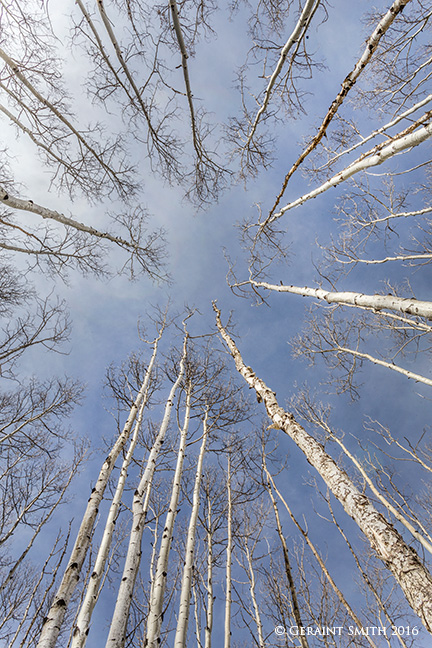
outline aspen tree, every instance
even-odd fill
[[[340,171],[320,186],[286,205],[279,210],[279,212],[273,214],[261,227],[261,230],[268,224],[279,218],[288,211],[323,193],[329,189],[336,186],[356,174],[360,172],[382,164],[394,156],[406,150],[411,149],[421,144],[429,139],[432,135],[432,125],[430,122],[432,116],[432,112],[430,111],[422,116],[415,124],[393,137],[390,143],[386,143],[380,144],[364,154],[344,169]],[[417,126],[417,130],[413,129]]]
[[[209,431],[209,424],[208,422],[209,412],[207,407],[204,414],[202,423],[203,429],[202,441],[198,458],[194,485],[192,505],[187,535],[185,551],[185,557],[182,580],[176,633],[174,643],[174,648],[186,648],[187,644],[187,634],[193,573],[194,558],[196,531],[200,504],[200,491],[204,457]]]
[[[144,411],[147,405],[149,385],[147,385],[147,390],[141,403],[136,420],[133,434],[126,454],[122,464],[116,488],[105,525],[104,532],[100,543],[88,586],[75,623],[75,627],[71,644],[71,648],[81,648],[85,645],[89,630],[92,614],[98,598],[99,590],[108,558],[122,497],[129,466],[133,457],[142,423]],[[157,346],[155,345],[152,358],[156,356]]]
[[[179,8],[176,0],[169,0],[169,2],[174,30],[180,51],[181,55],[181,63],[188,104],[191,126],[193,147],[195,152],[195,176],[194,189],[200,202],[209,202],[213,199],[217,198],[220,182],[226,171],[223,167],[213,161],[210,154],[205,150],[202,136],[198,127],[198,122],[191,87],[189,71],[187,61],[189,57],[183,34],[179,12]]]
[[[232,605],[232,582],[233,538],[233,512],[232,489],[232,449],[230,444],[227,450],[226,493],[227,491],[227,534],[226,557],[225,580],[225,605],[224,628],[224,648],[230,648],[231,644],[231,627]]]
[[[237,347],[221,323],[220,312],[214,304],[218,329],[234,360],[237,370],[262,399],[273,425],[285,432],[302,451],[309,462],[317,471],[346,511],[354,520],[368,540],[377,555],[391,572],[401,587],[406,599],[427,629],[432,632],[432,577],[422,563],[415,550],[407,546],[402,537],[375,508],[368,498],[358,490],[346,474],[325,451],[323,447],[296,422],[292,414],[286,412],[279,405],[274,394],[261,379],[256,376],[251,368],[246,366]]]
[[[143,381],[121,432],[104,462],[88,502],[67,567],[53,602],[45,620],[38,643],[38,648],[54,648],[59,634],[66,610],[79,579],[81,570],[89,548],[93,529],[100,504],[116,461],[128,440],[132,431],[132,427],[142,402],[145,398],[151,377],[156,355],[157,346],[166,324],[165,319],[161,324],[158,337],[154,341],[154,352],[152,356]]]
[[[169,3],[166,7],[152,7],[119,3],[110,7],[108,2],[98,1],[97,6],[102,28],[84,0],[77,1],[83,19],[76,21],[74,41],[80,49],[84,48],[95,68],[87,84],[94,97],[108,108],[110,101],[114,95],[126,113],[130,115],[136,128],[133,134],[140,143],[144,142],[152,168],[169,181],[173,180],[187,187],[187,196],[201,205],[212,202],[218,194],[228,170],[216,162],[216,154],[207,150],[204,143],[214,128],[205,122],[203,110],[198,109],[192,93],[188,61],[194,52],[194,42],[202,28],[209,30],[208,19],[214,8],[211,3],[202,4],[195,18],[188,4]],[[186,95],[191,128],[191,147],[194,157],[192,169],[184,161],[185,143],[175,131],[174,122],[181,107],[178,95]],[[172,59],[172,51],[180,50],[184,85],[184,91],[173,87],[171,66],[162,58],[166,47]],[[118,18],[125,21],[132,37],[127,40],[117,27]],[[148,14],[155,20],[147,20]]]
[[[129,180],[131,169],[118,156],[122,149],[120,139],[109,140],[108,138],[96,140],[93,136],[102,134],[100,125],[82,130],[77,124],[68,105],[66,93],[62,81],[54,46],[55,39],[49,19],[46,14],[36,22],[33,31],[33,42],[22,37],[14,42],[3,41],[0,50],[1,67],[0,72],[0,87],[15,114],[5,108],[2,112],[43,151],[47,163],[57,166],[54,177],[60,176],[60,183],[72,187],[75,182],[87,195],[100,196],[113,189],[125,198],[137,188]],[[32,20],[32,11],[21,6],[19,10],[22,24]],[[10,12],[2,11],[2,24],[4,28],[11,27]],[[73,154],[69,150],[71,144],[77,148]],[[68,178],[62,180],[63,172]],[[17,32],[16,27],[11,33]]]
[[[295,583],[293,577],[290,561],[287,543],[283,532],[277,503],[272,490],[272,485],[267,467],[266,460],[265,447],[263,447],[262,454],[262,465],[267,483],[266,484],[267,491],[271,501],[274,511],[278,534],[282,546],[284,561],[286,578],[288,583],[292,604],[293,613],[296,624],[299,628],[303,626]],[[302,635],[299,638],[302,648],[308,648],[308,642],[306,637]]]
[[[152,232],[144,239],[145,224],[147,219],[145,210],[138,208],[117,215],[114,220],[125,229],[125,238],[105,231],[101,231],[62,213],[39,204],[32,200],[18,197],[10,189],[0,186],[0,204],[8,209],[35,215],[44,221],[53,221],[64,227],[64,235],[58,235],[46,226],[42,232],[28,224],[22,225],[14,222],[7,213],[0,220],[4,233],[13,231],[12,245],[7,237],[0,241],[0,247],[6,251],[21,254],[28,259],[30,268],[45,264],[51,272],[65,277],[68,269],[75,267],[85,274],[91,272],[97,275],[106,275],[110,272],[103,262],[106,251],[106,244],[112,244],[127,252],[128,258],[123,267],[128,268],[132,278],[142,272],[153,278],[160,278],[164,245],[164,235],[162,230]]]
[[[350,291],[335,292],[319,288],[301,287],[290,285],[281,284],[277,285],[262,281],[251,280],[237,284],[233,284],[235,287],[249,284],[254,287],[282,293],[287,293],[294,294],[305,297],[310,297],[324,301],[329,304],[338,304],[356,306],[370,309],[374,311],[389,310],[425,318],[432,319],[432,302],[418,300],[414,298],[402,298],[391,295],[382,295],[378,294],[372,295]]]
[[[207,561],[207,598],[204,648],[211,648],[211,641],[213,626],[214,594],[213,583],[213,558],[212,515],[213,513],[211,500],[207,489]]]
[[[289,0],[277,3],[269,2],[258,2],[255,6],[237,0],[231,4],[236,11],[240,4],[245,4],[250,12],[248,23],[251,45],[242,66],[238,68],[237,75],[241,101],[241,114],[230,117],[228,134],[233,146],[235,155],[239,157],[239,177],[246,182],[249,176],[256,177],[260,168],[268,169],[275,159],[276,139],[273,126],[286,120],[290,121],[305,113],[305,82],[313,77],[313,70],[321,66],[317,53],[309,45],[308,40],[314,26],[317,32],[327,17],[327,4],[325,0],[300,0],[296,2]],[[261,72],[259,76],[254,73],[257,65]]]
[[[91,91],[97,99],[105,103],[115,91],[119,91],[125,98],[124,108],[132,117],[135,123],[144,122],[146,133],[141,135],[142,128],[137,133],[137,139],[145,141],[148,155],[153,166],[161,168],[162,176],[169,180],[174,177],[177,181],[181,181],[183,174],[176,155],[181,152],[180,143],[166,123],[167,117],[171,116],[171,110],[167,108],[167,113],[156,117],[158,111],[155,96],[158,87],[152,85],[161,73],[158,62],[159,37],[152,38],[147,32],[148,25],[135,25],[134,10],[128,3],[126,17],[131,26],[135,38],[130,43],[122,43],[117,36],[114,20],[109,16],[104,1],[99,1],[97,5],[103,26],[102,33],[83,0],[79,0],[77,4],[83,16],[83,22],[77,24],[77,32],[85,37],[85,46],[92,61],[97,62],[96,79],[91,76],[89,86]],[[124,52],[130,50],[140,59],[141,65],[139,72],[141,83],[136,78],[136,72],[131,65],[132,56],[125,57]],[[155,48],[154,58],[149,67],[142,51],[142,43],[148,40],[148,47]],[[114,56],[110,56],[110,49],[114,49]],[[142,21],[143,16],[139,15],[138,20]],[[102,80],[98,78],[102,71]],[[107,36],[107,44],[103,41]]]
[[[184,378],[187,349],[188,334],[186,330],[186,318],[183,323],[185,330],[182,352],[177,377],[171,388],[165,407],[163,419],[150,451],[143,474],[134,495],[132,507],[132,527],[119,590],[106,644],[107,648],[121,648],[124,644],[130,606],[141,557],[141,546],[142,538],[157,459],[168,429],[171,412],[176,394]]]
[[[249,411],[241,396],[238,386],[229,381],[224,381],[226,370],[225,364],[209,347],[208,341],[202,352],[191,357],[191,366],[193,382],[192,401],[194,409],[202,423],[202,434],[191,498],[191,507],[184,549],[184,562],[174,645],[179,646],[186,646],[188,634],[188,623],[190,610],[192,586],[196,579],[204,580],[204,560],[201,567],[197,568],[197,559],[199,532],[204,523],[198,526],[200,511],[204,506],[202,485],[206,480],[203,473],[204,455],[218,443],[220,433],[227,429],[231,431],[233,426],[249,418]],[[207,555],[207,574],[209,574],[209,559]],[[207,613],[212,609],[211,605],[207,607]],[[205,513],[200,514],[203,519]]]
[[[12,255],[19,254],[26,259],[30,268],[39,267],[48,268],[52,275],[66,277],[68,269],[75,268],[84,273],[92,273],[102,276],[110,273],[107,263],[107,242],[126,250],[129,258],[122,270],[129,270],[132,277],[152,267],[153,278],[159,278],[163,253],[162,231],[145,234],[147,217],[145,209],[138,205],[132,208],[131,199],[138,189],[133,166],[127,162],[122,137],[115,135],[111,137],[100,123],[84,127],[73,115],[59,56],[59,43],[63,36],[55,33],[56,25],[49,15],[47,6],[38,7],[33,3],[18,2],[1,4],[0,23],[4,37],[0,51],[0,115],[25,138],[40,156],[45,166],[53,169],[51,183],[61,190],[64,198],[75,197],[77,193],[84,194],[91,203],[102,199],[115,190],[126,206],[123,212],[108,216],[115,230],[123,229],[123,233],[113,234],[107,227],[104,232],[40,204],[37,195],[26,196],[22,188],[18,189],[11,172],[6,172],[6,164],[0,182],[0,249]],[[15,219],[15,210],[24,211],[25,215],[21,220]],[[62,224],[63,228],[48,226],[49,219]]]
[[[251,603],[251,609],[244,599],[242,602],[240,609],[246,626],[247,626],[255,644],[260,648],[265,648],[264,634],[262,617],[259,602],[259,595],[258,590],[259,586],[258,577],[259,571],[254,564],[259,560],[255,554],[261,542],[264,529],[268,515],[268,510],[264,509],[262,500],[257,502],[253,513],[243,509],[237,541],[239,545],[239,553],[237,560],[246,574],[248,586],[248,593]],[[245,614],[247,619],[244,618]]]
[[[202,566],[202,574],[198,573],[198,578],[203,582],[203,604],[205,620],[203,648],[211,648],[215,641],[212,633],[217,627],[215,623],[215,616],[218,610],[217,601],[218,574],[224,575],[223,569],[219,569],[224,561],[223,557],[226,552],[226,544],[228,503],[226,499],[227,494],[225,489],[226,473],[209,463],[203,473],[202,486],[202,512],[200,516],[200,522],[204,533],[205,555]],[[225,444],[221,456],[225,462],[226,450]]]
[[[275,85],[291,49],[295,50],[291,62],[291,66],[299,48],[298,44],[304,37],[309,26],[310,22],[320,3],[320,0],[306,0],[298,20],[293,30],[281,51],[279,59],[275,68],[269,79],[264,95],[263,101],[258,110],[247,137],[245,148],[250,148],[252,140],[257,129],[259,122],[265,113],[273,93]]]
[[[170,502],[163,529],[162,539],[156,566],[155,576],[152,583],[149,612],[147,623],[147,633],[145,643],[149,648],[155,648],[160,642],[160,631],[165,590],[168,571],[168,563],[179,499],[188,430],[189,426],[191,410],[191,396],[192,386],[189,382],[186,388],[186,396],[184,420],[181,432],[176,466],[174,476]]]
[[[316,134],[290,169],[285,178],[281,189],[271,210],[267,220],[269,224],[284,194],[289,181],[292,176],[297,169],[304,161],[316,148],[326,134],[328,127],[339,110],[349,92],[365,69],[379,45],[380,41],[392,24],[400,12],[404,9],[410,0],[395,0],[385,14],[380,20],[371,35],[367,40],[365,49],[363,53],[352,70],[344,80],[340,91],[332,103]]]

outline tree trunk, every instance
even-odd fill
[[[125,458],[122,465],[115,493],[111,504],[102,539],[98,551],[96,559],[82,605],[78,614],[72,639],[71,648],[83,648],[86,642],[89,630],[90,621],[99,595],[99,589],[104,573],[106,563],[108,559],[116,522],[121,502],[128,469],[133,456],[142,422],[143,414],[146,405],[147,397],[147,393],[141,404],[132,439]]]
[[[174,648],[186,648],[189,613],[194,560],[195,542],[196,531],[200,502],[200,489],[202,474],[202,469],[208,434],[208,411],[206,411],[203,422],[203,436],[199,455],[197,465],[193,496],[192,508],[190,517],[185,554],[185,560],[183,572],[177,627],[174,645]]]
[[[157,351],[157,346],[164,329],[163,323],[159,335],[154,342],[153,353],[143,382],[135,400],[123,429],[102,467],[88,502],[68,565],[58,590],[43,625],[37,648],[54,648],[58,637],[68,604],[79,580],[80,574],[91,540],[92,532],[100,504],[114,466],[130,435],[135,418],[147,391],[153,368]]]
[[[185,454],[186,442],[190,419],[190,411],[191,385],[189,385],[186,396],[185,413],[184,422],[180,437],[180,441],[175,472],[173,482],[170,502],[164,525],[161,544],[157,562],[155,578],[151,590],[149,615],[147,625],[147,632],[145,646],[149,648],[157,648],[160,644],[160,631],[162,619],[164,596],[167,581],[168,563],[174,529],[174,525],[177,513]]]
[[[414,298],[402,298],[390,295],[368,295],[351,291],[333,292],[318,288],[300,287],[289,285],[277,285],[251,280],[248,283],[257,288],[263,288],[274,291],[283,292],[314,298],[325,301],[329,304],[345,304],[351,306],[357,306],[371,309],[375,311],[390,310],[425,318],[432,319],[432,302],[418,300]]]
[[[429,632],[432,632],[432,577],[422,563],[414,549],[406,545],[402,537],[386,519],[375,508],[368,498],[358,490],[347,475],[326,452],[323,446],[319,443],[298,424],[292,415],[279,406],[274,393],[255,374],[251,368],[246,366],[236,345],[223,326],[220,319],[220,312],[213,303],[218,328],[221,336],[227,345],[234,360],[237,369],[250,387],[254,389],[263,402],[275,428],[283,430],[296,444],[302,451],[310,464],[316,469],[336,498],[342,505],[347,513],[353,518],[370,543],[377,556],[381,559],[400,585],[409,603]]]
[[[132,509],[133,517],[128,549],[116,603],[106,644],[106,648],[122,648],[124,644],[130,607],[141,558],[141,544],[152,483],[158,455],[164,441],[170,420],[171,411],[174,404],[175,394],[183,379],[185,368],[188,334],[185,333],[183,348],[179,371],[176,380],[172,386],[165,407],[164,416],[160,428],[149,455],[144,473],[134,494]]]
[[[229,448],[227,458],[227,516],[227,535],[226,558],[225,612],[224,629],[224,648],[231,648],[231,616],[232,594],[231,572],[232,570],[232,552],[233,548],[232,529],[232,513],[231,466],[231,448]]]

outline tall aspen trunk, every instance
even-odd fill
[[[225,580],[226,584],[225,601],[224,638],[224,648],[230,648],[231,644],[231,616],[232,594],[232,584],[231,580],[232,564],[232,550],[233,546],[232,533],[232,500],[231,479],[232,475],[231,470],[231,446],[228,451],[227,460],[227,536],[226,559],[226,575]]]
[[[277,530],[281,543],[283,552],[285,569],[286,574],[291,597],[291,601],[292,605],[295,622],[298,627],[303,627],[294,579],[292,573],[287,544],[283,532],[278,509],[276,500],[274,496],[265,458],[264,451],[263,453],[262,460],[263,468],[267,478],[267,482],[266,487],[273,506],[277,528]],[[300,635],[298,638],[302,647],[303,648],[308,648],[308,642],[306,636]]]
[[[265,405],[268,414],[275,428],[283,430],[303,452],[308,461],[318,472],[335,497],[357,524],[368,540],[373,550],[391,572],[401,587],[409,603],[429,632],[432,632],[432,576],[424,566],[415,550],[407,545],[400,534],[377,510],[366,496],[358,490],[346,473],[340,468],[320,444],[299,425],[292,415],[279,406],[274,393],[262,380],[258,378],[250,367],[246,366],[237,347],[221,323],[220,312],[213,303],[216,314],[217,327],[233,358],[237,369],[250,387],[254,389]]]
[[[146,640],[144,646],[151,648],[155,648],[160,645],[160,632],[162,620],[163,605],[167,579],[169,554],[170,552],[180,492],[188,429],[189,428],[191,404],[191,386],[189,383],[186,395],[185,412],[183,427],[181,431],[179,447],[169,506],[165,521],[155,575],[151,590],[149,616],[148,616]]]
[[[358,351],[354,349],[350,349],[342,346],[337,346],[335,351],[349,354],[357,358],[365,359],[375,364],[386,368],[401,374],[408,378],[432,387],[432,379],[423,376],[410,371],[391,362],[384,361],[369,354]]]
[[[432,137],[432,124],[428,123],[424,125],[432,116],[432,110],[424,115],[413,125],[392,138],[389,143],[383,143],[378,145],[366,153],[362,155],[348,166],[337,173],[318,187],[283,207],[278,213],[272,215],[271,219],[267,219],[266,224],[275,220],[280,217],[288,211],[303,204],[307,201],[323,193],[329,189],[338,185],[360,172],[382,164],[393,157],[406,150],[411,149],[423,143]],[[413,133],[412,131],[415,126],[420,126]]]
[[[380,42],[397,17],[404,9],[410,0],[394,0],[391,6],[378,23],[371,35],[366,42],[366,46],[355,66],[345,78],[340,91],[333,101],[316,134],[292,166],[285,177],[282,187],[270,212],[268,221],[274,213],[285,191],[290,179],[297,169],[317,146],[326,134],[327,129],[350,91],[368,64],[374,53],[377,49]]]
[[[207,599],[206,624],[204,634],[205,639],[204,648],[211,648],[211,639],[213,624],[213,609],[214,605],[213,584],[213,543],[212,520],[212,510],[210,497],[208,497],[207,527]]]
[[[196,584],[195,581],[192,585],[193,604],[194,608],[195,628],[195,632],[197,644],[197,648],[202,648],[201,635],[200,613],[199,612],[199,604],[197,592]]]
[[[166,435],[176,392],[182,381],[185,371],[188,335],[186,331],[184,339],[182,354],[178,376],[171,389],[165,407],[164,416],[159,431],[151,449],[149,455],[144,473],[134,494],[132,509],[132,526],[124,568],[106,646],[108,648],[123,648],[132,597],[141,559],[141,545],[154,473],[158,456]]]
[[[326,302],[329,304],[338,304],[368,308],[375,311],[388,310],[395,311],[406,314],[432,319],[432,302],[418,300],[414,298],[402,298],[391,295],[382,295],[378,294],[370,295],[349,291],[333,292],[318,288],[301,287],[290,285],[278,285],[252,280],[243,283],[248,283],[257,288],[262,288],[277,292],[294,294],[306,297],[312,297]]]
[[[183,572],[177,626],[174,644],[174,648],[187,648],[187,634],[190,605],[194,558],[196,529],[200,504],[200,489],[201,483],[203,462],[208,436],[208,408],[203,419],[203,436],[197,464],[191,512],[188,530],[185,554],[185,560]]]
[[[128,440],[137,414],[148,390],[156,356],[158,343],[162,335],[165,326],[164,322],[158,335],[153,344],[153,353],[141,387],[132,406],[127,420],[121,433],[104,462],[95,485],[90,496],[67,567],[53,602],[43,624],[37,648],[54,648],[63,622],[66,610],[79,579],[81,570],[91,541],[92,533],[99,507],[116,461]]]
[[[265,648],[263,629],[259,607],[256,595],[256,577],[253,562],[253,556],[249,548],[247,535],[244,539],[244,547],[247,563],[247,568],[249,583],[249,588],[254,614],[254,618],[257,629],[258,641],[256,638],[254,642],[260,648]]]
[[[109,511],[103,535],[94,566],[81,608],[78,614],[72,639],[71,648],[82,648],[85,646],[89,630],[90,621],[98,598],[100,585],[103,577],[110,550],[116,522],[121,502],[128,470],[131,461],[133,456],[142,422],[143,415],[147,399],[147,393],[141,404],[133,435],[126,455],[122,465],[115,493]]]
[[[302,528],[293,514],[286,501],[276,486],[272,476],[270,474],[266,468],[266,475],[274,490],[284,505],[292,520],[302,535],[305,541],[319,564],[323,574],[329,583],[342,605],[351,617],[354,622],[360,630],[364,626],[348,602],[343,593],[336,584],[319,553],[310,538],[308,532]],[[366,634],[365,640],[370,644],[371,648],[378,648],[372,637]]]
[[[304,6],[297,22],[293,30],[285,44],[281,50],[277,64],[269,79],[267,87],[265,91],[263,100],[258,110],[248,135],[245,147],[249,147],[256,131],[259,122],[262,116],[265,112],[268,106],[272,93],[273,89],[285,63],[291,49],[295,44],[299,42],[304,35],[319,4],[319,0],[306,0]]]

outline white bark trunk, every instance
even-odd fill
[[[432,124],[430,123],[424,126],[420,126],[415,132],[411,132],[405,135],[401,134],[395,137],[390,143],[379,145],[367,153],[366,153],[344,169],[338,172],[331,178],[315,189],[283,207],[279,212],[272,215],[265,223],[270,223],[280,217],[286,212],[321,194],[330,188],[334,187],[356,174],[360,172],[379,165],[401,152],[415,147],[432,137]],[[431,119],[432,112],[428,112],[417,122],[420,123]]]
[[[246,536],[245,540],[244,549],[246,557],[249,582],[249,590],[251,597],[252,604],[254,612],[254,618],[257,629],[258,640],[253,641],[261,648],[265,648],[263,629],[259,607],[256,595],[256,578],[253,563],[253,557],[251,554],[248,544],[248,540]]]
[[[143,100],[142,93],[138,87],[130,70],[123,56],[121,47],[118,42],[112,27],[112,23],[108,17],[102,0],[98,0],[97,3],[100,15],[108,35],[114,48],[118,60],[131,87],[132,87],[135,97],[133,102],[138,104],[146,120],[149,131],[153,140],[157,140],[157,134],[152,125],[149,112]],[[130,93],[126,90],[128,97],[130,97]],[[117,80],[119,75],[115,74]]]
[[[345,510],[354,520],[369,541],[372,548],[390,571],[400,585],[409,603],[429,632],[432,632],[432,577],[422,563],[415,550],[408,546],[398,532],[375,508],[367,497],[358,490],[346,474],[325,451],[323,447],[298,424],[292,415],[279,406],[274,394],[261,379],[257,377],[251,368],[246,366],[234,342],[223,327],[217,307],[213,304],[216,315],[217,325],[221,336],[227,345],[234,360],[237,369],[250,387],[254,389],[265,405],[268,415],[275,426],[285,432],[303,452],[308,461],[318,472],[326,484]]]
[[[180,440],[176,467],[173,482],[170,502],[164,525],[160,549],[157,563],[155,576],[152,587],[150,599],[150,605],[147,626],[147,630],[145,646],[149,648],[157,648],[160,644],[160,631],[161,627],[164,597],[167,579],[169,554],[170,552],[180,492],[187,437],[190,419],[190,408],[191,387],[189,384],[186,396],[184,424],[180,436]]]
[[[110,508],[104,531],[88,586],[80,610],[78,614],[72,639],[71,648],[82,648],[85,646],[89,630],[90,623],[94,608],[97,602],[100,586],[104,573],[109,554],[118,514],[121,502],[128,470],[131,461],[133,456],[142,422],[143,413],[147,403],[147,393],[141,404],[131,441],[122,465],[115,493]]]
[[[232,589],[231,575],[232,569],[232,552],[233,548],[232,529],[232,513],[231,466],[231,448],[229,448],[227,458],[227,538],[226,556],[225,601],[224,637],[224,648],[230,648],[231,644],[231,617]]]
[[[320,0],[306,0],[304,7],[295,27],[281,51],[277,65],[270,78],[264,94],[264,98],[262,104],[257,112],[246,142],[245,147],[249,146],[257,128],[259,122],[269,103],[275,83],[279,76],[289,52],[293,46],[302,36]]]
[[[289,556],[288,548],[283,531],[276,500],[273,493],[271,476],[267,468],[265,457],[263,455],[263,468],[267,478],[267,490],[271,500],[275,515],[278,534],[281,542],[283,552],[285,569],[286,574],[291,597],[292,606],[295,622],[298,627],[303,627],[299,604],[294,579],[292,573]],[[308,648],[308,642],[306,636],[300,635],[299,640],[302,648]]]
[[[193,495],[192,506],[188,530],[183,573],[176,633],[174,644],[174,648],[187,648],[187,634],[193,573],[195,543],[196,529],[200,504],[200,487],[201,483],[203,462],[208,435],[208,411],[206,411],[203,422],[203,436],[199,455],[197,465]]]
[[[386,134],[389,129],[396,125],[401,121],[405,119],[418,110],[432,101],[432,94],[429,94],[428,96],[405,111],[396,116],[393,120],[389,122],[382,127],[370,133],[367,137],[361,138],[361,140],[355,144],[337,154],[326,163],[319,167],[317,170],[322,170],[337,160],[344,155],[348,154],[362,146],[369,141],[381,134]]]
[[[2,187],[0,185],[0,200],[3,204],[12,208],[36,214],[40,216],[44,219],[48,219],[56,221],[66,226],[102,239],[115,243],[128,249],[133,249],[138,247],[131,242],[112,235],[106,232],[100,232],[99,230],[68,217],[61,213],[37,204],[30,200],[24,200],[12,195]]]
[[[45,619],[37,648],[54,648],[58,637],[67,607],[78,582],[83,564],[90,545],[92,533],[98,510],[112,471],[119,455],[123,449],[130,435],[135,418],[147,391],[155,359],[158,342],[164,329],[163,325],[157,338],[154,343],[154,351],[143,382],[122,431],[109,454],[105,460],[98,477],[96,484],[91,493],[65,573],[50,609]]]
[[[351,89],[354,85],[368,64],[383,37],[394,21],[398,14],[402,12],[410,0],[395,0],[389,9],[379,22],[371,35],[366,42],[366,46],[361,56],[353,69],[344,80],[340,91],[331,105],[315,136],[293,165],[286,176],[281,190],[266,222],[263,227],[270,221],[285,191],[290,178],[307,157],[318,145],[324,136],[329,125]]]
[[[202,158],[203,153],[201,144],[197,132],[195,114],[193,103],[193,97],[191,89],[189,74],[187,63],[188,56],[181,28],[177,4],[175,0],[169,0],[174,29],[181,54],[183,74],[189,108],[193,141],[194,147],[199,159]]]
[[[264,282],[259,282],[251,279],[248,283],[256,287],[278,292],[290,293],[306,297],[311,297],[325,301],[329,304],[344,304],[352,306],[358,306],[366,308],[370,308],[376,311],[384,310],[391,310],[420,317],[432,319],[432,302],[418,300],[414,298],[402,298],[389,295],[368,295],[351,291],[333,292],[318,288],[300,287],[289,285],[277,285]]]
[[[97,44],[97,46],[102,57],[116,81],[126,94],[132,106],[134,103],[134,99],[126,86],[122,81],[120,76],[112,63],[108,55],[98,32],[96,26],[91,17],[91,16],[83,4],[82,0],[76,0],[76,3],[80,9],[90,29]],[[99,9],[102,14],[100,6]]]
[[[341,352],[349,354],[359,358],[365,359],[375,364],[385,367],[403,375],[408,378],[432,387],[432,380],[403,368],[397,365],[379,359],[366,353],[344,347],[338,346],[335,349],[336,352]]]
[[[213,583],[213,544],[212,521],[212,510],[210,496],[208,499],[208,505],[207,524],[208,528],[207,533],[207,599],[206,622],[205,630],[204,634],[205,640],[204,648],[211,648],[211,641],[213,625],[213,610],[214,606]]]
[[[116,603],[106,644],[106,648],[122,648],[124,644],[131,601],[141,558],[141,545],[151,488],[157,459],[169,425],[171,412],[174,402],[175,394],[183,379],[185,368],[188,334],[186,333],[184,339],[182,354],[178,376],[170,391],[165,407],[164,416],[158,433],[148,457],[144,473],[134,494],[132,509],[132,526],[126,558]]]
[[[364,259],[353,256],[350,260],[346,261],[338,258],[337,260],[339,263],[347,265],[357,263],[362,263],[368,265],[380,265],[389,262],[396,261],[400,261],[404,262],[409,261],[427,261],[432,259],[432,253],[419,253],[417,254],[401,254],[393,256],[390,256],[379,259]]]
[[[339,589],[326,566],[325,563],[310,538],[308,532],[303,529],[294,516],[286,501],[276,486],[273,478],[268,471],[266,471],[268,478],[271,483],[274,490],[284,505],[292,520],[303,536],[308,546],[319,564],[322,571],[341,603],[360,630],[364,626],[352,608],[349,604],[341,590]],[[366,635],[365,638],[372,648],[378,648],[371,636]]]

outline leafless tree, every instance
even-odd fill
[[[288,413],[279,406],[274,393],[265,383],[256,376],[251,368],[246,366],[234,342],[222,325],[220,318],[220,312],[214,304],[219,331],[235,362],[236,368],[250,386],[254,388],[265,405],[268,414],[277,429],[282,429],[302,450],[310,464],[315,467],[329,488],[341,503],[348,514],[353,517],[377,554],[384,562],[400,585],[410,605],[423,622],[426,628],[430,629],[430,621],[426,609],[429,596],[424,588],[427,583],[432,583],[432,578],[415,551],[405,543],[402,537],[385,519],[366,496],[359,491],[344,472],[319,443],[298,424],[292,414]],[[412,561],[413,568],[410,572],[410,578],[406,581],[406,564]],[[399,551],[403,557],[400,563],[394,562]],[[418,580],[415,585],[411,579],[415,573]],[[388,541],[393,546],[389,552]]]

